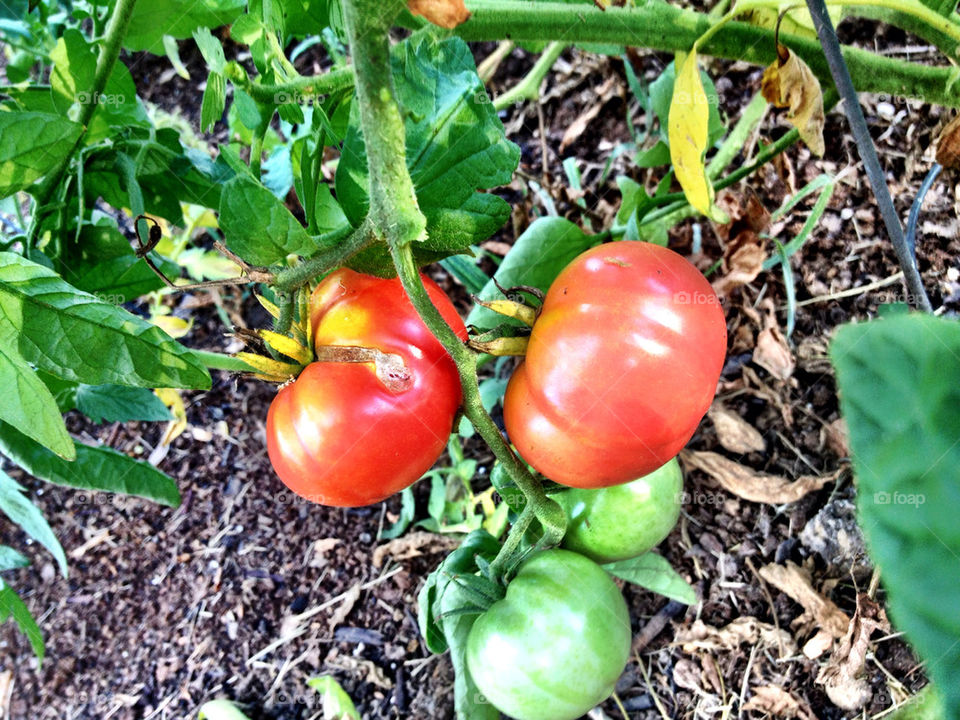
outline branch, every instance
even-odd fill
[[[396,0],[345,0],[344,12],[356,76],[356,85],[361,124],[366,145],[370,179],[370,219],[377,234],[386,240],[400,280],[422,320],[442,344],[456,364],[463,392],[465,413],[518,486],[545,529],[545,544],[558,544],[565,530],[566,521],[563,509],[545,494],[540,483],[512,451],[483,407],[476,373],[477,356],[465,346],[431,301],[413,257],[411,244],[424,236],[426,221],[419,209],[406,162],[405,131],[394,88],[389,53],[389,28],[402,4]]]

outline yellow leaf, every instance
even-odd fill
[[[463,0],[408,0],[408,6],[411,13],[425,18],[430,22],[446,29],[452,29],[467,20],[470,16],[470,12],[466,9]]]
[[[706,175],[703,159],[708,139],[709,101],[703,87],[697,62],[697,52],[690,52],[682,61],[678,54],[676,61],[677,72],[668,118],[668,136],[671,158],[677,178],[690,204],[701,213],[719,221],[726,220],[721,211],[713,206],[713,190]]]
[[[775,106],[789,108],[787,119],[798,129],[800,136],[815,155],[822,156],[825,150],[823,132],[825,119],[822,92],[819,82],[806,63],[783,45],[777,45],[778,59],[764,71],[761,84],[761,91],[764,97]]]
[[[294,363],[285,363],[268,357],[246,352],[239,352],[234,355],[245,362],[256,370],[256,374],[272,381],[284,381],[297,375],[302,369],[302,365]]]
[[[191,330],[193,319],[188,320],[171,315],[151,316],[151,322],[163,330],[174,339],[178,339],[183,337]]]
[[[263,296],[255,293],[255,297],[264,309],[275,319],[279,319],[280,315],[280,310],[274,303]]]
[[[501,300],[485,301],[477,298],[476,303],[496,313],[518,320],[529,327],[533,327],[536,320],[536,310],[528,305],[518,302],[510,300]]]
[[[169,422],[160,442],[161,445],[168,445],[181,434],[186,429],[187,425],[185,406],[181,395],[178,390],[169,388],[158,388],[154,392],[169,409],[175,418]]]
[[[301,365],[305,365],[309,363],[313,360],[313,354],[309,349],[290,337],[268,330],[259,330],[260,335],[266,343],[278,352],[296,361]]]

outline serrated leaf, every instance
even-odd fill
[[[544,217],[536,220],[523,232],[498,268],[494,276],[479,294],[481,300],[502,299],[502,294],[496,286],[495,280],[504,288],[522,285],[535,287],[545,292],[563,268],[578,255],[596,243],[596,239],[568,220],[556,217]],[[486,328],[495,327],[503,318],[480,306],[475,306],[467,318],[467,323]]]
[[[840,327],[829,350],[836,371],[842,412],[849,430],[851,455],[858,484],[858,513],[872,559],[880,569],[892,618],[924,660],[933,683],[943,691],[946,717],[960,717],[960,592],[960,525],[956,520],[956,508],[960,506],[960,324],[954,320],[917,314],[898,314],[885,319]]]
[[[308,255],[317,249],[316,243],[280,200],[262,185],[249,178],[237,176],[224,185],[221,197],[219,222],[228,247],[247,262],[257,265],[268,265],[281,262],[290,254]]]
[[[67,563],[65,554],[61,545],[41,512],[24,494],[24,488],[0,469],[0,509],[12,522],[20,527],[32,538],[48,550],[55,557],[64,577],[67,577]],[[21,434],[26,442],[33,444],[42,451],[47,453],[61,463],[67,463]],[[3,423],[1,427],[9,427]]]
[[[224,76],[218,72],[211,72],[208,77],[201,104],[201,130],[205,132],[212,130],[215,123],[220,120],[224,112],[226,87]]]
[[[158,396],[147,388],[129,387],[114,385],[80,385],[77,390],[76,397],[77,408],[94,423],[139,421],[154,422],[170,420],[172,416]]]
[[[42,663],[45,656],[45,647],[42,634],[38,625],[27,607],[12,588],[0,579],[0,623],[12,617],[21,631],[25,634],[39,662]]]
[[[0,348],[0,386],[3,390],[0,396],[0,420],[17,426],[28,436],[66,459],[73,459],[75,454],[72,440],[66,428],[55,398],[38,376],[9,345],[2,344]]]
[[[173,507],[179,506],[180,496],[176,484],[171,478],[147,463],[134,460],[107,447],[94,447],[75,442],[76,458],[72,463],[62,460],[9,425],[0,422],[0,451],[33,476],[54,484],[81,489],[120,493],[140,497]]]
[[[726,218],[713,205],[713,189],[707,176],[704,164],[704,154],[708,145],[709,103],[703,87],[697,62],[697,54],[694,50],[679,62],[669,113],[668,135],[671,159],[677,177],[689,203],[700,212],[722,223]]]
[[[8,196],[17,191],[26,189],[58,165],[74,145],[81,134],[82,128],[79,124],[53,114],[37,112],[0,112],[0,137],[4,138],[0,146],[0,198]]]
[[[66,379],[94,385],[109,383],[150,387],[173,387],[210,388],[210,376],[202,362],[186,348],[172,340],[158,328],[120,308],[70,286],[49,269],[13,253],[0,252],[0,341],[18,349],[24,359],[40,368]]]
[[[393,75],[405,119],[407,162],[421,208],[427,220],[428,239],[414,248],[419,261],[437,260],[488,238],[509,216],[509,206],[497,196],[476,192],[508,183],[519,160],[519,148],[505,138],[503,127],[480,81],[469,47],[459,38],[436,41],[425,36],[397,44],[392,53]],[[336,194],[352,225],[357,226],[366,214],[368,180],[365,148],[354,110],[336,177]],[[389,260],[383,247],[359,255],[355,267],[369,271],[389,271]]]
[[[617,577],[691,606],[697,602],[696,592],[690,584],[676,572],[666,559],[654,552],[648,552],[634,558],[602,565],[604,569]]]
[[[138,2],[135,6],[124,41],[124,47],[134,51],[145,50],[158,55],[163,55],[162,36],[167,35],[180,39],[190,37],[198,27],[213,28],[230,24],[241,14],[246,4],[246,0],[164,0],[160,2]]]

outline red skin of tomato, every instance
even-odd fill
[[[552,283],[531,335],[526,358],[509,382],[504,401],[504,418],[507,432],[522,457],[548,478],[569,486],[587,488],[604,487],[628,482],[651,472],[675,456],[689,440],[713,399],[726,352],[726,323],[719,300],[705,277],[681,255],[660,246],[643,242],[623,241],[596,246],[574,259]]]
[[[420,319],[398,279],[381,279],[342,268],[326,278],[315,290],[309,302],[315,345],[362,346],[400,355],[412,377],[405,390],[392,392],[377,377],[372,363],[316,362],[309,365],[294,382],[281,389],[269,408],[267,420],[267,443],[270,460],[279,477],[292,491],[309,500],[330,506],[355,507],[376,503],[409,486],[434,464],[446,445],[461,398],[459,375],[452,359]],[[450,300],[431,279],[422,276],[431,300],[458,335],[465,340],[466,328]]]

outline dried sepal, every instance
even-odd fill
[[[296,361],[301,365],[305,365],[313,360],[313,355],[310,349],[293,338],[268,330],[263,329],[259,331],[261,337],[267,345],[282,354]]]

